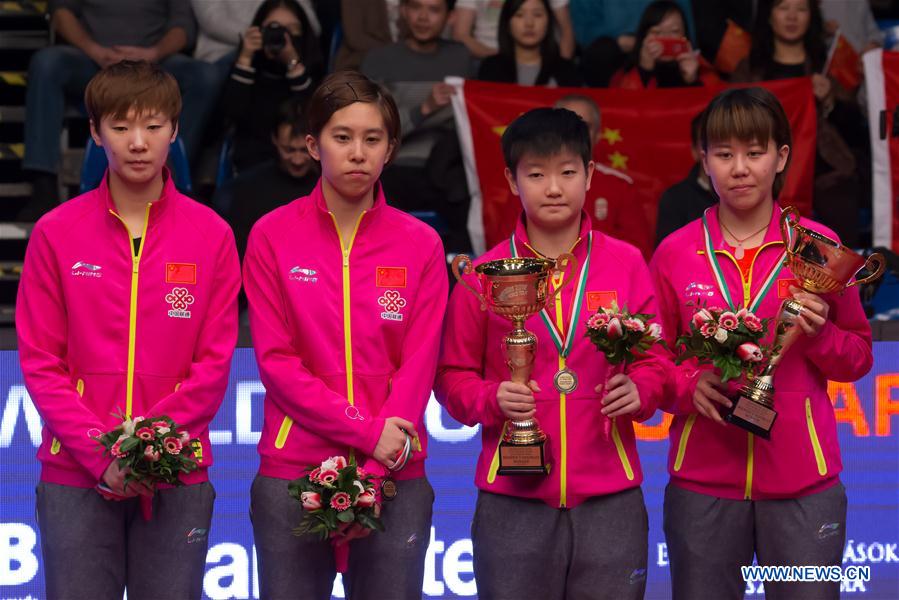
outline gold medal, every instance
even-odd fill
[[[554,386],[559,393],[569,394],[577,389],[578,383],[577,375],[571,370],[567,368],[563,368],[556,373],[553,380]]]

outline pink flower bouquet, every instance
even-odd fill
[[[610,308],[601,308],[588,319],[586,334],[599,351],[603,353],[610,364],[615,365],[628,364],[646,353],[655,343],[664,343],[661,339],[661,327],[657,324],[648,322],[654,315],[642,313],[629,313],[626,307],[621,311],[615,304]]]
[[[182,485],[179,476],[194,471],[197,467],[193,446],[199,440],[191,438],[189,433],[178,429],[178,425],[166,416],[147,418],[138,416],[133,418],[124,418],[120,425],[106,433],[94,438],[103,448],[105,454],[115,457],[120,469],[128,469],[124,482],[126,490],[130,482],[141,481],[151,487],[160,482],[175,486]]]
[[[753,313],[744,308],[736,311],[715,307],[710,308],[700,307],[693,315],[690,325],[690,332],[679,337],[676,343],[680,350],[676,359],[677,364],[694,357],[702,364],[712,364],[720,371],[722,382],[757,375],[764,367],[765,358],[769,355],[771,347],[761,345],[761,340],[766,336],[770,319],[760,319]]]

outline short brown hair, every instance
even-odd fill
[[[720,93],[710,102],[702,117],[700,140],[703,151],[708,152],[709,144],[723,142],[734,139],[747,143],[757,142],[765,144],[772,139],[778,149],[783,146],[792,146],[790,123],[781,104],[773,93],[762,87],[733,88]],[[775,176],[773,187],[773,197],[777,198],[784,185],[792,156],[790,153],[783,171]]]
[[[139,113],[157,112],[171,119],[173,127],[177,125],[182,105],[181,96],[177,82],[174,77],[159,66],[145,61],[124,60],[104,68],[91,79],[86,88],[84,99],[89,119],[98,127],[105,116],[123,120],[132,109]]]
[[[307,129],[309,134],[316,138],[320,136],[321,132],[334,113],[356,102],[371,103],[376,104],[381,113],[388,135],[395,148],[399,143],[401,132],[400,118],[395,101],[386,89],[357,71],[343,70],[328,75],[314,92],[306,107]]]

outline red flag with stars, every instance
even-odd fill
[[[503,175],[505,165],[499,140],[507,124],[526,111],[537,107],[550,106],[562,96],[573,93],[586,95],[594,99],[601,108],[601,139],[594,151],[594,161],[627,175],[634,183],[633,201],[626,203],[609,200],[609,208],[638,212],[641,218],[633,220],[630,229],[639,229],[624,237],[642,249],[647,256],[651,251],[645,240],[654,240],[658,200],[664,190],[687,176],[693,164],[690,148],[690,122],[722,88],[699,87],[638,91],[611,89],[527,87],[465,80],[452,102],[466,160],[467,177],[473,198],[468,224],[477,252],[489,248],[510,236],[521,208],[519,199],[511,193]],[[816,132],[816,112],[810,79],[802,78],[763,83],[780,99],[790,120],[794,142],[790,171],[780,198],[782,203],[796,205],[805,216],[811,212]],[[590,195],[594,197],[603,190],[591,190]],[[610,221],[619,220],[610,214]]]

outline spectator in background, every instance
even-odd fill
[[[390,44],[398,38],[394,34],[387,0],[341,0],[341,21],[343,33],[342,41],[335,60],[335,71],[359,68],[367,51]],[[398,0],[391,0],[392,5]]]
[[[856,0],[820,0],[820,7],[823,19],[827,22],[834,22],[839,28],[840,32],[849,42],[857,52],[862,53],[871,49],[883,46],[884,34],[875,20],[869,2]]]
[[[401,29],[406,32],[404,40],[384,47],[372,49],[365,57],[361,71],[369,78],[385,85],[397,101],[403,133],[402,142],[382,174],[381,180],[391,204],[405,211],[436,211],[450,227],[446,242],[450,250],[467,250],[470,245],[466,228],[469,194],[450,102],[453,88],[442,80],[447,76],[469,77],[473,75],[473,61],[468,49],[460,43],[440,38],[453,5],[452,0],[400,0]]]
[[[690,45],[684,10],[677,3],[670,0],[657,0],[648,6],[642,15],[637,31],[634,47],[623,68],[618,71],[612,79],[611,87],[633,89],[696,86],[721,82],[711,68]],[[672,52],[668,49],[671,41],[681,41],[681,47]]]
[[[582,49],[581,63],[584,67],[583,72],[586,85],[593,87],[608,87],[611,77],[623,66],[635,43],[635,30],[645,9],[653,0],[571,0],[569,10],[577,43]],[[692,12],[689,0],[677,0],[683,10],[689,27],[692,22]]]
[[[473,55],[478,58],[485,58],[502,51],[499,32],[502,10],[506,0],[457,0],[453,26],[453,37],[466,45]],[[554,17],[555,24],[558,28],[558,42],[560,55],[567,59],[573,59],[575,52],[575,43],[573,27],[568,7],[569,0],[550,0],[549,5]],[[550,29],[555,37],[556,27]]]
[[[233,163],[238,172],[266,160],[270,155],[270,134],[280,105],[290,98],[305,99],[311,94],[323,74],[324,67],[318,42],[306,13],[295,0],[265,0],[256,12],[250,28],[244,33],[237,59],[225,87],[222,104],[224,114],[234,125]]]
[[[288,99],[279,109],[269,138],[274,150],[268,153],[272,158],[243,172],[234,179],[217,189],[213,198],[213,207],[225,217],[234,230],[239,256],[243,257],[250,230],[259,218],[278,207],[300,197],[308,195],[314,187],[319,175],[318,171],[308,153],[305,140],[306,132],[305,119],[300,102],[296,99]]]
[[[584,210],[589,214],[593,224],[593,228],[638,247],[647,259],[651,256],[652,246],[652,231],[642,207],[637,188],[631,177],[596,160],[590,185],[585,199]],[[588,127],[592,152],[595,153],[601,132],[601,109],[591,97],[580,94],[570,94],[559,99],[553,106],[573,111],[587,123]]]
[[[810,76],[818,108],[817,149],[815,169],[815,196],[813,205],[816,219],[837,232],[844,244],[855,245],[858,239],[858,198],[865,196],[869,170],[867,125],[853,94],[833,79],[823,74],[827,64],[828,45],[818,0],[763,0],[760,5],[752,37],[751,55],[739,65],[733,76],[732,81],[759,81]]]
[[[24,169],[33,172],[33,193],[31,202],[23,208],[18,220],[32,221],[59,202],[57,175],[60,162],[60,141],[66,100],[80,102],[87,83],[99,69],[126,59],[158,63],[177,79],[184,102],[180,135],[190,156],[196,152],[206,119],[217,98],[210,90],[214,85],[202,63],[179,53],[193,44],[195,27],[189,3],[178,0],[50,0],[49,7],[52,27],[63,44],[47,47],[35,53],[29,66],[26,101]]]
[[[581,76],[574,64],[561,56],[558,45],[552,33],[555,22],[549,0],[507,0],[503,4],[499,20],[499,53],[487,57],[481,63],[477,78],[484,81],[515,83],[522,85],[535,85],[573,87],[582,86]]]
[[[667,189],[660,198],[658,209],[658,217],[656,223],[656,247],[668,235],[702,216],[705,209],[717,203],[718,199],[711,187],[709,179],[701,163],[702,151],[701,142],[702,112],[691,121],[691,152],[695,162],[687,178]]]
[[[692,11],[694,15],[702,15],[702,18],[695,20],[695,41],[705,59],[714,65],[727,30],[729,20],[745,32],[751,32],[755,21],[759,0],[692,0]]]

